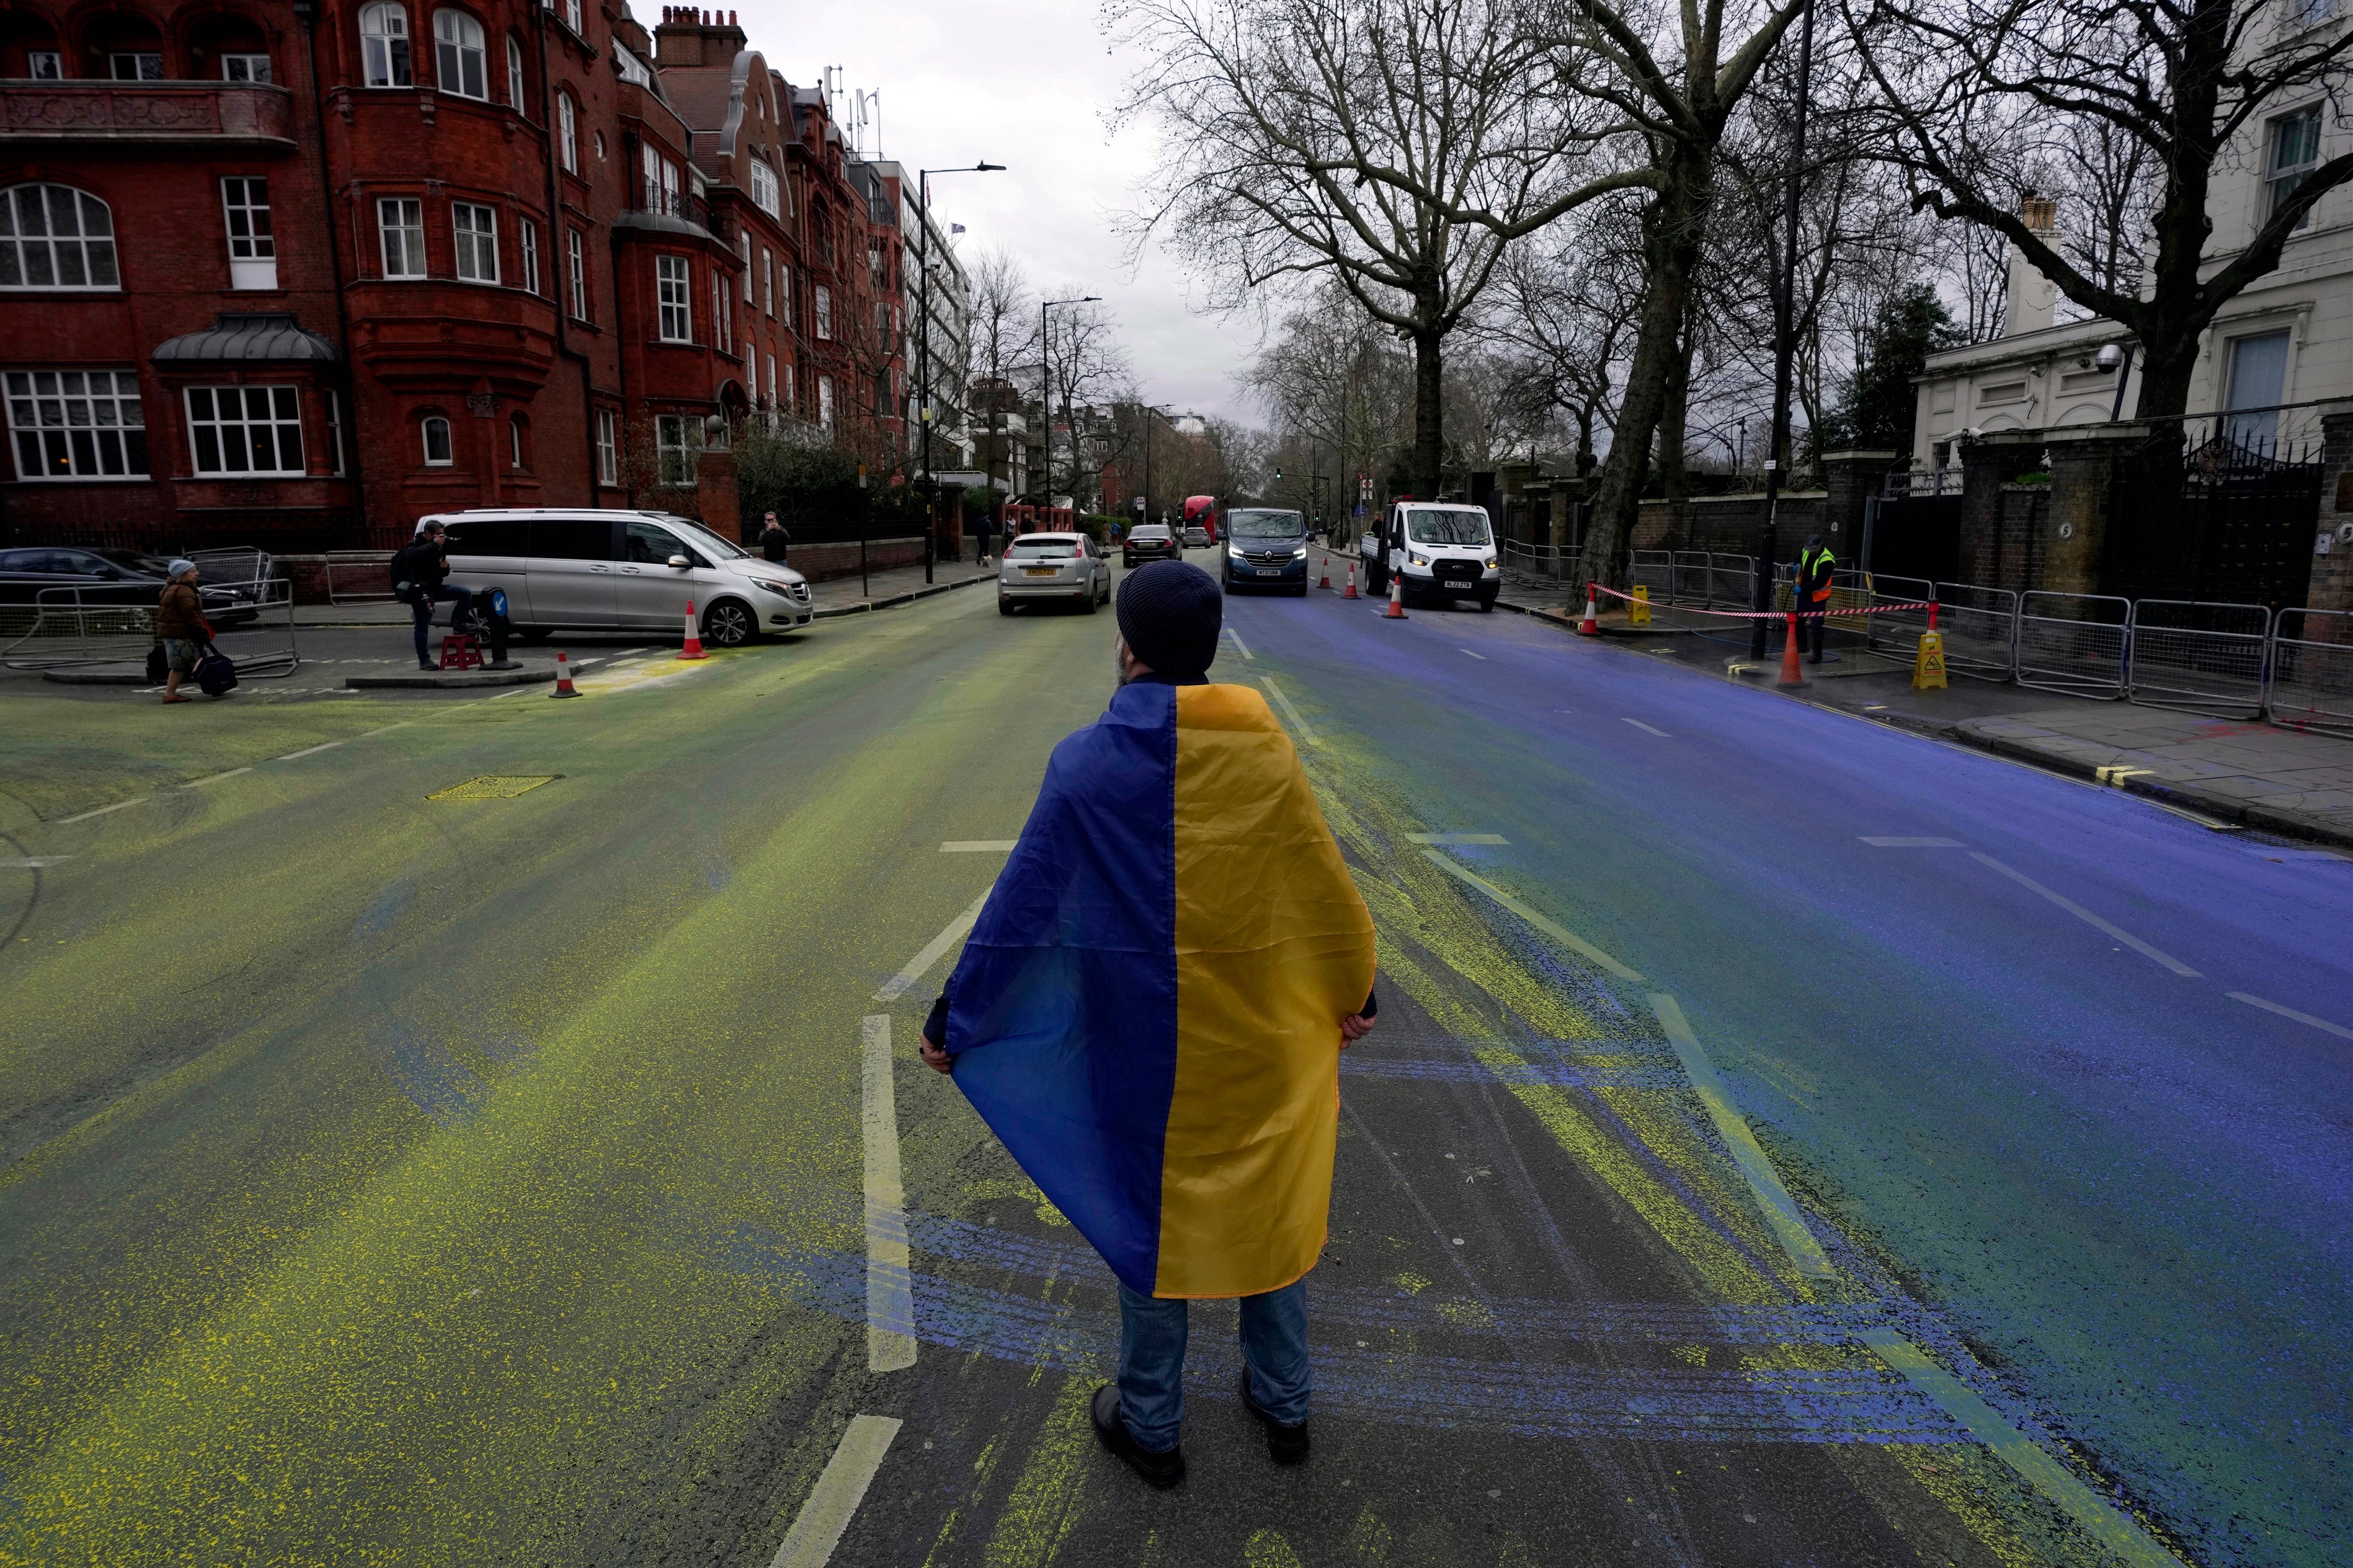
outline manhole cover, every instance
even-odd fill
[[[564,775],[513,776],[484,775],[470,779],[428,796],[432,801],[495,799],[514,798]]]

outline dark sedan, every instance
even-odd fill
[[[46,602],[39,597],[45,589],[78,589],[81,604],[153,607],[160,596],[169,563],[127,552],[100,552],[71,547],[38,546],[0,550],[0,604],[56,605],[71,602],[71,595],[52,595]],[[207,617],[218,627],[251,620],[258,615],[258,596],[252,584],[203,584],[200,571],[198,592]]]
[[[1133,528],[1123,542],[1123,564],[1132,569],[1142,562],[1181,559],[1182,546],[1167,526],[1155,524],[1143,524]]]

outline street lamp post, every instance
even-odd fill
[[[1145,453],[1144,474],[1145,521],[1149,522],[1152,516],[1150,503],[1152,486],[1153,416],[1165,408],[1173,413],[1173,405],[1144,405],[1144,426]]]
[[[918,240],[922,315],[919,329],[919,416],[922,426],[921,465],[924,481],[927,519],[925,563],[926,583],[932,583],[937,543],[937,495],[933,479],[931,437],[934,419],[928,335],[931,318],[930,300],[931,276],[928,265],[928,237],[933,224],[928,203],[928,178],[933,173],[1000,172],[1006,167],[983,161],[970,166],[919,171],[919,219]]]
[[[1040,300],[1041,409],[1044,424],[1045,494],[1050,505],[1051,498],[1051,411],[1050,348],[1047,313],[1052,308],[1089,302],[1099,302],[1100,297],[1086,296],[1055,300]],[[1074,475],[1076,461],[1076,437],[1073,414],[1072,441]]]
[[[1809,0],[1802,13],[1792,153],[1786,195],[1782,275],[1775,301],[1776,367],[1773,414],[1765,480],[1765,500],[1753,574],[1752,607],[1758,616],[1751,622],[1750,658],[1761,660],[1766,653],[1767,624],[1762,613],[1769,610],[1773,548],[1776,540],[1779,490],[1791,458],[1790,409],[1796,330],[1796,254],[1799,238],[1815,9]]]

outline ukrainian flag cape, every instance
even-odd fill
[[[945,1047],[955,1058],[955,1080],[1023,1169],[1133,1290],[1166,1298],[1233,1297],[1282,1288],[1309,1271],[1324,1245],[1336,1133],[1338,1021],[1362,1007],[1374,978],[1374,929],[1287,737],[1254,689],[1228,685],[1176,687],[1145,681],[1122,687],[1102,720],[1056,746],[1036,805],[971,934],[951,984]]]

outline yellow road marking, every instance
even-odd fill
[[[1424,849],[1425,857],[1450,875],[1486,894],[1499,904],[1613,974],[1633,983],[1641,983],[1644,976],[1434,850]]]

